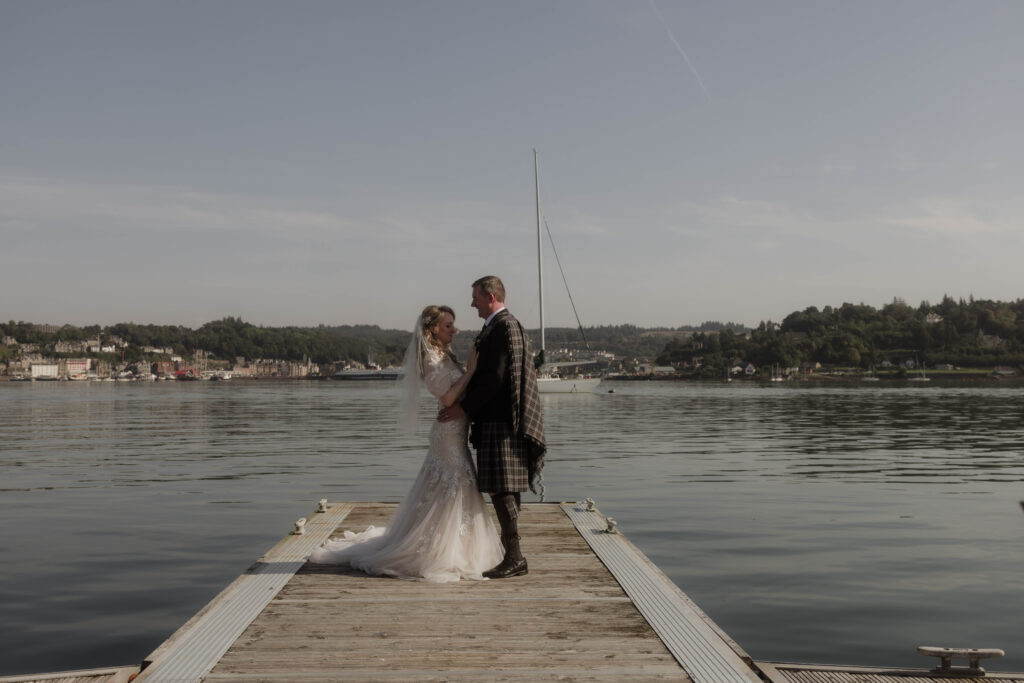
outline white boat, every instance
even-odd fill
[[[909,378],[909,381],[920,382],[930,382],[931,378],[926,376],[923,363],[919,364],[920,370],[920,375],[913,376]],[[915,365],[918,365],[916,359],[915,357]]]
[[[552,373],[550,364],[541,367],[537,380],[538,393],[593,393],[601,381],[601,377],[564,377]],[[537,223],[538,276],[539,292],[540,346],[539,353],[543,355],[545,351],[544,313],[544,299],[542,246],[543,242],[541,228],[541,212],[539,194],[539,167],[536,150],[534,148],[535,174],[535,188]]]
[[[332,377],[336,380],[396,380],[400,379],[402,374],[400,368],[382,368],[371,369],[342,369],[337,371]]]
[[[786,380],[784,376],[780,365],[776,364],[773,364],[772,369],[771,382],[782,382]]]
[[[537,377],[538,393],[592,393],[597,387],[601,380],[601,377],[593,378],[565,378],[547,375],[542,375]]]
[[[861,376],[861,381],[868,382],[876,382],[880,380],[873,372],[873,365],[868,371],[868,373],[862,377]]]

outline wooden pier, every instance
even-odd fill
[[[375,577],[336,567],[307,565],[303,559],[327,538],[386,524],[397,505],[381,503],[335,503],[308,517],[302,534],[288,535],[146,658],[135,681],[142,683],[208,681],[653,681],[668,680],[701,683],[872,683],[886,681],[913,683],[938,680],[924,669],[917,671],[754,662],[681,591],[594,508],[586,503],[526,504],[521,520],[522,544],[530,563],[530,574],[506,580],[433,584]],[[70,678],[74,673],[0,679],[6,681],[72,680],[93,683],[127,680],[124,668],[115,677]],[[958,677],[957,681],[1024,681],[1024,675],[990,673],[984,676]]]
[[[601,681],[692,680],[568,517],[564,505],[535,504],[526,506],[521,518],[524,550],[530,561],[530,574],[509,580],[432,584],[366,576],[358,572],[324,566],[302,565],[242,632],[225,644],[225,651],[218,655],[205,636],[197,642],[211,652],[189,672],[163,672],[191,656],[178,646],[193,630],[202,628],[203,612],[156,651],[138,681],[182,680],[202,674],[209,681],[379,680],[518,681],[553,680]],[[332,505],[327,508],[343,518],[328,534],[386,524],[395,504],[361,503]],[[743,673],[724,680],[757,681],[758,677],[725,640],[698,615],[704,634],[718,639],[705,659],[723,655]],[[238,586],[227,589],[203,611],[212,616],[239,598]],[[578,510],[594,522],[594,532],[608,538],[605,519],[596,511],[587,512]],[[666,578],[662,586],[684,597]],[[275,565],[273,550],[262,562]],[[624,537],[616,534],[619,543],[632,547]],[[313,548],[324,538],[311,538]],[[657,572],[648,561],[643,568]],[[305,529],[311,533],[312,516]]]

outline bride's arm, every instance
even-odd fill
[[[456,403],[463,393],[475,371],[476,367],[478,352],[474,347],[471,352],[468,360],[465,374],[443,395],[439,398],[445,407],[449,407]]]

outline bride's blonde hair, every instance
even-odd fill
[[[430,346],[458,363],[457,359],[448,344],[442,344],[434,334],[433,328],[440,324],[443,315],[448,313],[455,321],[455,312],[451,307],[444,305],[428,305],[423,310],[420,316],[421,333]],[[425,358],[421,357],[420,369],[424,367]],[[424,348],[423,352],[424,356],[428,349]]]

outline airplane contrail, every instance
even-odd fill
[[[668,36],[675,47],[696,79],[702,91],[709,102],[711,98],[699,74],[692,64],[688,56],[675,37],[670,27],[659,9],[653,0],[648,0],[650,5],[666,30]]]

